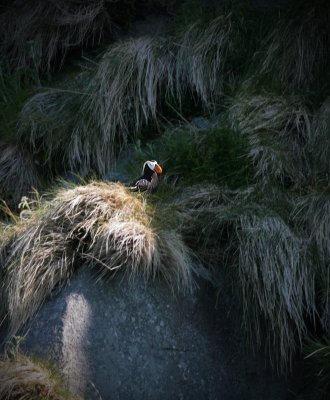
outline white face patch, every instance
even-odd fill
[[[158,165],[157,161],[153,160],[149,161],[146,161],[143,166],[143,171],[144,171],[145,165],[149,165],[147,166],[153,171],[155,170],[157,163]]]

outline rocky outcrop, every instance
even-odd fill
[[[127,399],[216,399],[227,400],[231,399],[276,400],[286,399],[286,386],[271,374],[270,370],[265,368],[263,359],[253,357],[246,348],[244,337],[231,296],[224,289],[219,297],[217,308],[214,288],[202,281],[191,296],[175,295],[163,282],[155,281],[147,283],[138,279],[132,282],[119,275],[111,281],[97,280],[90,270],[82,268],[74,276],[70,284],[56,296],[46,302],[24,331],[25,338],[23,350],[31,354],[48,358],[60,368],[70,389],[86,399],[120,400]]]

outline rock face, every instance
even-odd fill
[[[90,270],[81,268],[68,286],[44,305],[22,334],[27,335],[22,347],[25,352],[48,358],[57,364],[64,374],[69,388],[86,399],[120,400],[131,399],[197,399],[242,400],[287,399],[285,383],[277,381],[265,367],[263,362],[249,354],[245,347],[239,319],[232,314],[230,306],[232,300],[226,295],[221,296],[216,310],[214,289],[202,282],[193,295],[186,296],[176,295],[163,283],[157,281],[146,283],[142,280],[131,282],[120,276],[111,281],[96,281]]]

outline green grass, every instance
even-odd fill
[[[166,131],[163,135],[144,146],[141,145],[141,141],[137,141],[130,157],[130,170],[136,169],[136,165],[143,163],[147,159],[157,159],[164,169],[164,173],[168,182],[178,178],[181,183],[188,185],[198,182],[203,183],[207,182],[222,184],[234,188],[245,185],[252,181],[253,177],[253,169],[247,158],[248,150],[248,144],[245,138],[237,131],[222,127],[210,127],[203,130],[187,125],[187,126]]]

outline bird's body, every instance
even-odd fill
[[[143,166],[143,170],[142,173],[144,174],[133,182],[130,188],[133,191],[144,191],[148,193],[152,193],[156,191],[159,185],[158,174],[162,174],[162,169],[155,160],[150,161],[146,161]]]

